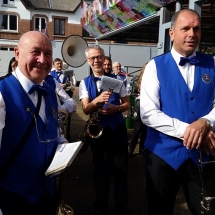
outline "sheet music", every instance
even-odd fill
[[[105,90],[112,89],[113,89],[114,94],[115,93],[119,93],[121,90],[123,83],[123,81],[110,77],[106,76],[103,75],[101,78],[101,84],[100,88],[105,91]]]
[[[46,171],[45,174],[47,176],[51,176],[59,174],[67,167],[71,164],[74,159],[81,148],[83,144],[81,141],[79,141],[77,142],[69,143],[59,144],[57,148],[53,159],[50,165]]]

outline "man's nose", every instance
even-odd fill
[[[46,57],[44,53],[41,53],[39,57],[39,61],[42,63],[46,62]]]

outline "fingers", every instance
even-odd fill
[[[188,149],[192,149],[196,148],[198,149],[200,147],[203,137],[202,133],[197,130],[190,128],[186,129],[186,130],[184,134],[184,139],[183,143],[186,148]]]
[[[184,140],[183,143],[186,148],[191,149],[195,148],[199,148],[203,139],[203,138],[207,132],[208,132],[210,128],[207,125],[207,123],[205,119],[200,119],[192,123],[188,126],[187,127],[183,135]]]

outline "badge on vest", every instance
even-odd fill
[[[57,119],[58,115],[55,109],[52,107],[51,110],[51,112],[54,118]]]
[[[204,74],[202,77],[203,82],[207,84],[211,83],[211,78],[208,74]]]

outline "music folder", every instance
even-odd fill
[[[57,148],[53,159],[50,165],[46,171],[45,174],[47,176],[52,176],[57,175],[64,171],[67,167],[69,167],[78,153],[81,148],[83,144],[82,140],[77,142],[68,143],[60,144],[59,144]]]

